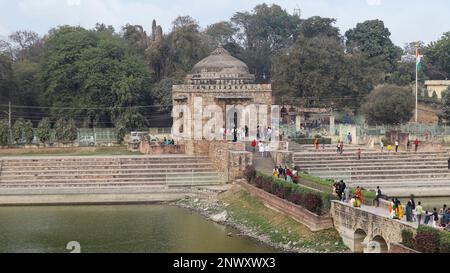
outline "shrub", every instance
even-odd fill
[[[417,234],[414,241],[414,249],[423,253],[435,253],[439,252],[439,231],[434,228],[425,226],[420,226],[417,231]]]
[[[318,196],[316,194],[308,193],[306,194],[305,194],[301,201],[302,201],[301,205],[308,210],[319,215],[321,214],[322,210],[322,199]]]
[[[300,205],[301,203],[301,197],[302,197],[300,193],[296,192],[292,192],[289,197],[289,201],[295,204]]]
[[[406,247],[413,248],[414,246],[414,240],[412,231],[404,229],[401,233],[402,239],[402,241],[403,245],[408,246]]]
[[[260,188],[261,190],[263,187],[263,178],[261,176],[257,176],[255,179],[255,183],[256,187]]]
[[[4,146],[8,144],[8,139],[9,131],[8,122],[5,120],[0,120],[0,146]]]
[[[271,178],[267,177],[263,177],[263,188],[266,192],[270,193],[274,193],[272,191],[272,186],[273,180]]]
[[[245,177],[247,181],[247,182],[252,183],[254,180],[256,176],[256,171],[253,165],[248,165],[250,166],[247,166],[244,172]]]
[[[440,253],[450,253],[450,232],[443,231],[439,233],[440,237]]]

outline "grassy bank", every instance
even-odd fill
[[[331,192],[332,190],[333,185],[334,181],[330,180],[328,180],[313,176],[308,174],[303,173],[299,175],[300,181],[300,183],[310,187],[313,187],[319,190],[326,192]],[[362,196],[368,200],[373,200],[375,197],[375,192],[362,189]],[[353,187],[351,190],[351,194],[355,194],[355,190]]]
[[[118,146],[116,147],[84,147],[62,148],[53,148],[31,149],[0,149],[0,157],[15,156],[98,156],[121,155],[142,155],[138,152],[132,152],[128,151],[126,147],[122,146]]]
[[[288,246],[301,249],[306,249],[312,252],[343,252],[348,251],[336,230],[332,229],[316,232],[311,232],[308,228],[282,213],[269,209],[258,199],[252,196],[246,191],[239,187],[233,187],[232,189],[224,193],[219,196],[219,202],[225,207],[233,222],[250,230],[258,236],[266,237],[274,244]]]

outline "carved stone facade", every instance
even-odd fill
[[[204,137],[203,127],[213,116],[222,122],[222,127],[213,129],[216,133],[225,126],[227,130],[242,128],[246,125],[251,129],[253,125],[256,133],[257,125],[267,126],[271,123],[270,114],[272,103],[272,88],[270,84],[255,84],[255,77],[250,73],[246,64],[230,55],[228,51],[219,46],[211,55],[200,61],[192,70],[191,74],[187,75],[183,85],[174,85],[172,91],[172,97],[174,109],[184,109],[181,113],[174,113],[173,138],[179,143],[185,146],[186,154],[197,155],[208,155],[219,170],[223,171],[225,178],[230,181],[242,176],[247,165],[252,165],[252,153],[246,152],[245,143],[235,142],[228,142],[222,139],[211,140]],[[250,105],[260,107],[259,111],[266,108],[265,115],[259,116],[251,125],[250,119],[243,117],[241,109]],[[208,106],[215,106],[216,111],[208,115],[203,111]],[[182,135],[186,132],[192,132],[192,135]],[[183,124],[177,123],[177,120],[183,120]],[[200,131],[200,137],[194,136]]]
[[[191,73],[185,79],[185,84],[173,86],[172,95],[173,103],[174,107],[179,106],[187,106],[191,114],[189,117],[183,116],[183,118],[191,119],[190,128],[179,127],[174,129],[174,136],[187,130],[194,131],[194,125],[201,129],[211,117],[207,117],[198,111],[203,111],[206,106],[215,105],[220,107],[223,124],[228,126],[227,130],[236,127],[240,128],[246,125],[251,126],[256,124],[247,124],[241,116],[235,117],[233,113],[238,113],[238,108],[250,105],[262,105],[268,109],[266,120],[257,120],[257,124],[270,124],[270,109],[272,105],[272,88],[270,84],[254,84],[255,76],[250,74],[247,65],[241,61],[231,56],[223,47],[218,47],[212,54],[195,65]],[[201,114],[202,125],[195,124],[193,118],[194,114]],[[190,141],[192,137],[188,139],[177,138],[178,141]],[[226,115],[227,106],[233,110]],[[181,117],[178,116],[173,118],[175,123]]]

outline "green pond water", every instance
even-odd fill
[[[0,207],[0,252],[55,253],[70,253],[66,248],[68,243],[74,241],[78,242],[81,248],[81,252],[91,252],[112,253],[116,252],[147,253],[171,253],[178,252],[182,253],[193,252],[221,253],[222,252],[255,253],[278,252],[277,250],[246,237],[238,236],[226,236],[230,233],[239,234],[237,230],[214,223],[191,211],[173,206],[163,205],[126,205],[114,206],[61,206],[27,207]]]

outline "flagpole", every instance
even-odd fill
[[[416,109],[415,118],[415,122],[418,123],[418,67],[416,63]]]
[[[417,58],[419,57],[419,43],[417,43],[416,46],[416,63],[415,67],[416,73],[416,105],[415,122],[418,123],[418,62]]]

